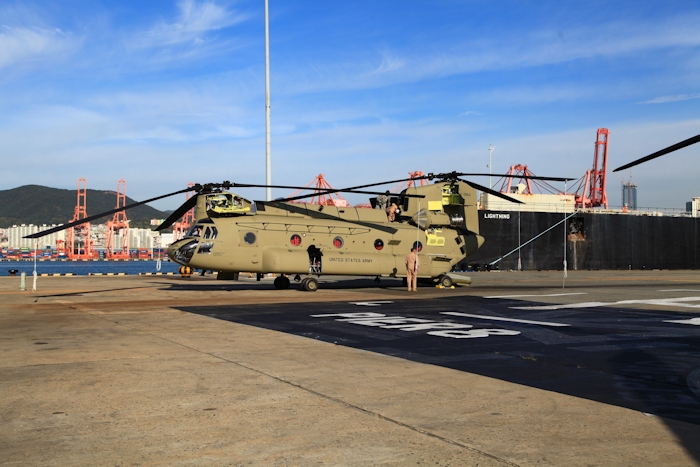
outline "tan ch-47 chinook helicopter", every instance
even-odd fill
[[[243,184],[228,182],[198,185],[93,216],[24,237],[36,238],[149,202],[190,191],[197,193],[170,215],[156,230],[166,229],[195,206],[195,222],[184,237],[169,246],[168,255],[171,260],[194,269],[217,271],[222,279],[233,278],[238,271],[257,273],[259,278],[266,273],[278,273],[274,283],[276,288],[285,289],[290,286],[289,276],[295,276],[304,290],[313,291],[318,288],[318,278],[322,275],[341,275],[406,278],[405,257],[414,246],[417,250],[420,264],[419,278],[438,282],[444,286],[450,287],[457,277],[449,274],[454,265],[475,252],[486,240],[479,234],[477,190],[517,203],[521,201],[459,177],[466,176],[488,176],[492,174],[471,174],[452,172],[364,185],[337,190],[331,189],[274,201],[251,201],[227,190],[235,188],[266,187],[288,189],[314,189],[306,187]],[[381,195],[370,200],[375,207],[394,203],[399,208],[394,220],[390,221],[385,209],[374,209],[289,203],[294,200],[335,192],[347,192]],[[382,199],[389,192],[362,191],[363,188],[419,179],[432,180],[433,184],[411,187]],[[528,178],[556,181],[568,180],[563,178],[533,176]]]

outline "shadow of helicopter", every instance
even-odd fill
[[[179,306],[181,311],[301,336],[423,363],[481,375],[518,384],[625,408],[659,418],[676,436],[688,453],[700,463],[700,342],[694,327],[665,323],[670,319],[687,318],[687,314],[606,307],[597,309],[593,316],[590,311],[571,309],[552,311],[519,311],[511,308],[513,300],[486,300],[480,297],[461,295],[441,298],[432,297],[416,300],[398,300],[360,309],[354,303],[334,302],[330,312],[328,303],[282,303],[261,305]],[[364,326],[313,316],[331,313],[355,313],[359,311],[379,312],[394,318],[402,316],[427,320],[445,319],[444,312],[478,314],[482,319],[459,318],[450,322],[469,323],[474,329],[493,328],[515,331],[517,335],[474,339],[446,339],[419,332],[404,332],[388,327]],[[488,316],[566,322],[570,327],[547,328],[509,321],[489,320]],[[538,303],[518,300],[518,305],[534,305]]]

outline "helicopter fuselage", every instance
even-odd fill
[[[417,249],[420,265],[418,277],[435,278],[450,271],[456,264],[481,246],[484,237],[479,236],[474,189],[462,183],[409,188],[405,192],[425,195],[426,199],[406,198],[402,199],[401,214],[391,223],[383,209],[374,209],[258,201],[253,203],[243,200],[247,209],[229,212],[207,206],[205,197],[197,202],[197,220],[185,237],[169,246],[168,255],[173,261],[192,268],[212,271],[320,275],[388,276],[406,277],[405,258],[413,246]]]

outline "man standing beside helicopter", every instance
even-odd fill
[[[405,261],[407,274],[407,279],[408,291],[417,291],[417,275],[419,271],[419,261],[416,252],[416,248],[412,246],[410,253],[406,257]]]

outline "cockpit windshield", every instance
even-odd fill
[[[203,231],[204,227],[202,225],[194,224],[185,235],[185,237],[200,237]]]

